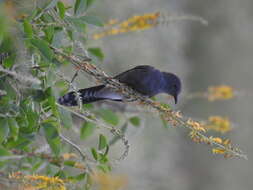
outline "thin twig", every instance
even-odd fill
[[[3,68],[0,64],[0,72],[2,72],[12,76],[16,79],[23,83],[27,83],[39,85],[42,82],[36,78],[35,78],[31,76],[25,76],[25,75],[21,73],[16,73],[18,72],[10,70]]]
[[[179,21],[196,21],[203,25],[207,26],[208,25],[208,21],[201,17],[192,15],[175,15],[163,13],[162,12],[161,17],[158,21],[158,23],[159,25],[164,24],[168,24],[172,22]]]
[[[81,110],[76,111],[68,107],[61,105],[57,103],[58,106],[68,111],[85,120],[89,122],[91,122],[97,125],[97,127],[102,127],[109,130],[112,134],[119,137],[122,141],[125,147],[125,149],[121,156],[113,161],[113,163],[117,163],[122,160],[126,158],[128,154],[130,146],[128,141],[125,136],[120,130],[115,128],[115,127],[108,125],[110,124],[105,124],[103,121],[99,120],[96,116],[91,113],[87,111]]]
[[[59,132],[59,137],[64,141],[70,145],[78,151],[81,156],[83,161],[90,160],[88,161],[93,161],[87,157],[82,151],[81,148],[70,140],[60,133]],[[86,161],[86,164],[87,168],[90,173],[93,173],[93,170],[92,169]]]

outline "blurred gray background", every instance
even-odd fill
[[[132,15],[160,11],[175,15],[193,15],[205,18],[210,24],[206,27],[196,22],[186,21],[180,21],[172,23],[167,26],[162,26],[149,30],[104,38],[97,41],[95,45],[101,46],[105,54],[105,61],[100,67],[110,74],[115,74],[135,66],[145,64],[152,65],[163,70],[173,72],[179,75],[183,81],[183,90],[179,104],[174,107],[181,110],[183,114],[194,118],[205,119],[212,115],[228,116],[235,124],[233,131],[225,135],[239,145],[248,155],[249,160],[235,159],[225,159],[211,154],[209,146],[196,144],[191,141],[184,130],[172,128],[164,129],[158,117],[146,114],[145,128],[137,129],[128,135],[131,145],[129,156],[114,169],[116,173],[126,174],[130,180],[126,189],[137,190],[171,189],[176,190],[206,190],[221,189],[225,190],[252,189],[253,185],[253,164],[252,160],[253,156],[252,139],[253,131],[252,127],[253,119],[252,102],[253,84],[253,63],[253,0],[247,0],[168,0],[135,0],[121,1],[105,0],[98,3],[92,8],[97,15],[108,20],[113,18],[124,19]],[[187,100],[183,96],[190,92],[204,91],[209,85],[227,84],[245,93],[245,95],[228,101],[209,102],[203,99]],[[158,98],[162,101],[169,101],[163,97]]]

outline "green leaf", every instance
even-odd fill
[[[46,137],[46,138],[50,139],[54,139],[59,137],[58,131],[56,127],[51,123],[49,122],[45,122],[47,123],[43,123],[42,126],[44,130]]]
[[[83,107],[85,109],[92,109],[94,107],[93,104],[89,103],[91,104],[84,104]]]
[[[0,118],[0,143],[2,143],[8,136],[10,130],[9,129],[8,120],[6,119]]]
[[[53,39],[55,34],[55,30],[54,26],[49,26],[45,28],[44,31],[47,42],[51,43]]]
[[[73,36],[74,38],[73,34],[73,31],[69,29],[67,30],[67,34],[71,41],[75,40],[74,39]]]
[[[81,130],[80,133],[80,138],[84,140],[85,139],[90,136],[93,132],[95,128],[96,127],[94,123],[89,122],[85,122],[81,129],[79,130]]]
[[[61,168],[58,172],[54,174],[54,177],[58,177],[62,179],[66,179],[68,175],[68,171],[63,171],[64,168]]]
[[[85,13],[87,6],[87,0],[76,0],[74,7],[74,14],[76,15],[80,15]]]
[[[31,38],[31,44],[37,48],[41,53],[44,57],[45,58],[49,61],[52,61],[53,57],[53,53],[49,46],[49,44],[45,41],[38,39],[33,38],[32,40]]]
[[[54,85],[56,80],[55,70],[53,68],[49,68],[46,74],[46,82],[45,87],[50,87]]]
[[[103,155],[105,158],[107,154],[108,154],[110,146],[107,144],[106,149]]]
[[[92,4],[96,1],[94,0],[87,0],[87,6],[86,4],[87,8],[87,9],[92,6]]]
[[[161,103],[161,106],[165,108],[166,109],[171,109],[171,106],[169,104]]]
[[[99,59],[101,61],[103,61],[104,57],[104,55],[101,49],[102,48],[88,48],[88,52]]]
[[[5,156],[9,156],[12,154],[10,152],[1,146],[0,147],[0,157]]]
[[[99,142],[98,149],[100,150],[104,149],[107,145],[107,141],[105,136],[101,134],[100,134],[99,138]]]
[[[3,60],[3,63],[4,67],[9,68],[10,68],[15,64],[15,60],[13,56],[10,56],[6,58]]]
[[[73,124],[72,122],[72,118],[70,112],[69,112],[64,109],[59,107],[58,110],[59,108],[59,115],[62,123],[65,128],[69,129],[71,128]]]
[[[32,173],[36,173],[36,172],[41,166],[44,162],[42,161],[40,161],[32,165],[31,170]]]
[[[100,170],[106,173],[110,172],[111,170],[111,166],[107,165],[101,165],[97,166]]]
[[[47,88],[47,89],[45,93],[47,94],[47,99],[53,114],[55,117],[59,117],[58,107],[56,105],[56,101],[55,97],[53,93],[53,91],[51,87]]]
[[[35,140],[35,133],[29,133],[31,134],[22,133],[20,130],[18,138],[16,141],[10,140],[7,141],[5,145],[5,147],[8,147],[8,149],[12,149],[12,148],[24,150],[27,146]]]
[[[17,140],[19,133],[19,128],[18,124],[14,118],[9,118],[8,121],[9,126],[10,130],[10,138],[11,136],[14,140],[15,141]]]
[[[56,27],[53,34],[52,43],[49,43],[53,46],[57,48],[61,48],[61,47],[65,46],[66,42],[65,40],[67,36],[67,35],[63,30],[63,28],[59,28],[61,27],[57,28],[57,29],[56,31]],[[61,64],[65,62],[65,61],[62,60],[61,62],[57,62]]]
[[[55,155],[59,155],[61,148],[61,144],[59,136],[57,129],[52,123],[48,122],[44,123],[43,122],[42,126],[44,130],[46,138],[47,141],[50,146],[50,147],[52,151]]]
[[[64,2],[63,4],[60,0],[57,4],[57,5],[59,12],[59,16],[63,19],[64,18],[66,9],[65,10]]]
[[[115,113],[108,109],[100,109],[99,112],[103,120],[110,124],[114,125],[115,126],[119,123],[119,119],[117,115]]]
[[[65,19],[70,22],[73,27],[75,27],[75,29],[79,32],[84,32],[86,29],[86,24],[83,20],[79,18],[75,18],[69,17],[65,16],[67,17]]]
[[[55,82],[55,86],[61,89],[67,90],[68,92],[68,87],[69,87],[67,83],[64,81],[60,80]],[[64,91],[64,93],[65,93],[65,92]]]
[[[107,156],[101,153],[99,153],[99,162],[102,164],[108,163],[109,160]],[[110,146],[105,146],[108,147]],[[109,151],[109,148],[108,149]]]
[[[79,18],[81,19],[87,23],[88,24],[90,24],[101,27],[103,26],[103,22],[102,21],[97,18],[99,17],[93,16],[83,16]]]
[[[76,166],[75,165],[76,161],[70,160],[66,160],[68,161],[64,161],[64,165],[72,167]]]
[[[137,127],[140,126],[140,118],[135,116],[136,117],[131,117],[129,120],[131,124]]]
[[[74,11],[75,15],[83,15],[87,9],[91,7],[95,1],[96,0],[76,0],[74,7]]]
[[[29,20],[24,20],[23,24],[24,30],[25,33],[27,38],[32,38],[33,34],[33,32],[32,25],[27,21]]]
[[[73,179],[77,180],[75,181],[80,181],[84,180],[87,175],[86,171],[85,173],[82,173],[78,175],[73,177]]]
[[[17,120],[18,123],[21,128],[20,130],[27,134],[30,133],[34,132],[37,129],[38,125],[39,116],[38,112],[35,111],[35,107],[33,105],[33,101],[32,103],[31,99],[25,99],[21,104],[21,108],[22,108],[24,112],[23,116],[18,117]]]
[[[98,160],[98,154],[96,150],[97,149],[91,148],[91,152],[93,156],[94,159],[97,160]]]

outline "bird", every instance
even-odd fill
[[[142,95],[149,98],[161,93],[165,93],[173,97],[176,105],[178,100],[178,96],[181,91],[181,82],[180,78],[176,75],[172,73],[167,72],[163,72],[157,69],[152,66],[146,65],[140,65],[119,74],[113,78],[116,79],[120,82],[128,86]],[[124,97],[122,94],[105,85],[100,85],[78,90],[79,96],[83,104],[91,103],[102,100],[123,101]],[[65,106],[77,106],[78,102],[76,92],[72,91],[58,98],[58,103]]]

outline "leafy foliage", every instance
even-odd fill
[[[0,145],[0,170],[8,172],[17,171],[33,174],[42,169],[44,174],[52,176],[59,176],[74,181],[79,181],[87,188],[88,188],[91,178],[86,176],[93,170],[96,169],[106,172],[111,170],[110,161],[108,157],[109,149],[106,136],[101,134],[96,138],[96,132],[97,124],[89,121],[82,121],[83,123],[79,130],[78,141],[86,141],[88,137],[96,139],[98,145],[91,148],[91,155],[90,161],[81,156],[70,156],[75,152],[75,144],[61,133],[73,134],[74,122],[73,123],[71,112],[57,105],[56,96],[68,90],[68,84],[57,72],[62,64],[69,64],[69,62],[55,56],[51,46],[62,48],[66,53],[73,53],[75,46],[77,40],[86,36],[86,27],[103,26],[102,22],[95,16],[87,13],[88,9],[94,4],[95,0],[76,0],[72,8],[61,1],[53,0],[54,1],[41,2],[24,17],[14,22],[6,22],[11,20],[10,15],[5,13],[1,3],[0,12],[0,21],[1,25],[0,34],[0,56],[1,54],[0,71]],[[104,120],[110,124],[116,125],[120,122],[118,116],[109,110],[104,110],[99,113]],[[97,47],[85,47],[94,59],[94,61],[102,61],[104,57],[102,50]],[[20,64],[19,50],[26,50],[25,60],[28,64],[24,65]],[[19,47],[15,47],[13,43],[7,43],[11,40],[13,41],[17,40],[25,42]],[[3,157],[21,155],[20,159],[16,160],[5,160]],[[9,24],[18,29],[14,32],[9,31]],[[93,162],[97,162],[94,168],[89,168],[89,162]],[[71,174],[73,169],[79,169],[75,174]],[[92,105],[84,109],[93,109]],[[41,149],[43,154],[35,152]],[[22,15],[24,13],[20,12],[18,14]],[[86,152],[81,154],[86,156]],[[18,40],[16,36],[20,36]],[[19,69],[20,65],[23,69]],[[14,9],[17,7],[10,7]]]

